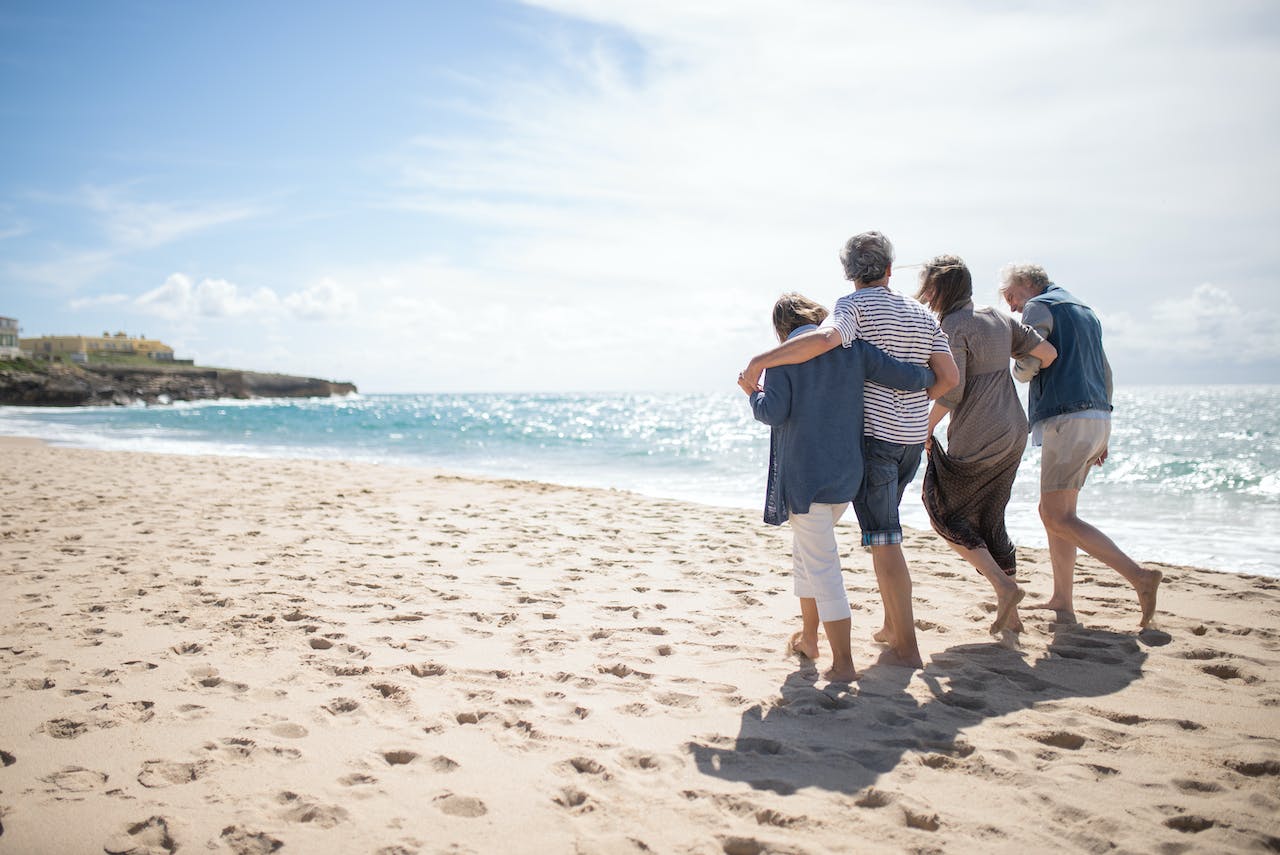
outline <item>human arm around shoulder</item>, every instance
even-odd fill
[[[759,379],[764,370],[775,367],[802,363],[833,349],[841,344],[841,334],[835,327],[822,327],[796,336],[776,347],[754,357],[750,360],[746,369],[740,374],[738,382],[740,387],[750,394],[759,389]]]
[[[782,370],[771,371],[763,390],[752,393],[750,399],[753,415],[758,421],[776,427],[786,421],[790,414],[791,392],[791,379],[788,371]]]
[[[1046,339],[1042,343],[1044,347],[1039,346],[1029,349],[1027,354],[1015,359],[1014,378],[1021,382],[1029,382],[1044,367],[1051,363],[1057,356],[1056,349],[1048,343],[1047,339],[1053,328],[1053,317],[1047,306],[1036,302],[1027,302],[1022,313],[1023,324],[1038,334],[1041,339]],[[1052,349],[1051,358],[1043,361],[1042,357],[1048,355],[1045,348]]]
[[[901,361],[888,355],[877,347],[865,341],[857,341],[854,345],[862,359],[866,378],[887,387],[904,391],[920,391],[928,388],[936,382],[936,378],[932,370],[922,366]]]
[[[950,352],[934,352],[929,358],[929,365],[936,378],[935,383],[928,388],[928,395],[930,399],[937,399],[956,386],[960,378],[959,370],[953,357]]]

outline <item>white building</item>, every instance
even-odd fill
[[[0,358],[18,358],[21,354],[18,337],[19,331],[18,320],[0,315]]]

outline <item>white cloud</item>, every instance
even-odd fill
[[[1275,15],[1258,2],[1085,4],[1024,7],[985,3],[870,4],[814,1],[795,4],[530,0],[529,4],[604,26],[593,37],[561,40],[558,66],[488,80],[479,103],[489,126],[482,137],[421,136],[404,157],[405,206],[474,228],[487,237],[481,264],[519,280],[589,288],[619,319],[616,328],[659,329],[632,291],[645,290],[650,309],[698,294],[725,295],[699,319],[705,325],[759,329],[757,349],[767,344],[766,310],[778,292],[795,288],[827,302],[844,290],[835,254],[849,233],[880,227],[898,244],[900,267],[947,250],[966,257],[985,299],[991,299],[995,273],[1008,260],[1034,259],[1100,310],[1137,316],[1159,282],[1162,293],[1221,276],[1224,258],[1271,311],[1278,299],[1258,283],[1280,264],[1274,235],[1280,228],[1280,168],[1277,99],[1262,81],[1280,78],[1280,51],[1249,21]],[[703,335],[662,339],[697,373],[711,377],[719,369]],[[1217,236],[1213,254],[1193,251],[1206,232]],[[904,269],[893,285],[912,292],[915,279]],[[624,358],[602,353],[598,367]]]
[[[174,273],[160,286],[137,297],[133,302],[138,309],[171,320],[186,320],[198,318],[246,318],[264,320],[285,316],[308,320],[326,320],[335,318],[350,310],[355,303],[354,296],[335,283],[324,281],[305,289],[281,297],[272,289],[263,287],[247,290],[228,280],[206,278],[196,282],[186,274]]]
[[[1159,301],[1150,306],[1148,313],[1137,318],[1127,314],[1104,318],[1108,352],[1159,356],[1172,361],[1208,360],[1240,364],[1280,359],[1280,312],[1264,307],[1241,305],[1229,290],[1211,283],[1204,283],[1195,288],[1188,296]]]
[[[220,226],[263,215],[264,211],[259,206],[243,204],[217,204],[204,206],[163,202],[139,202],[128,197],[123,187],[86,186],[72,197],[34,193],[39,201],[88,210],[107,237],[105,245],[89,249],[55,246],[45,252],[53,257],[32,261],[9,261],[3,267],[8,277],[21,282],[47,285],[59,290],[75,290],[102,278],[118,267],[122,258],[157,248]],[[0,240],[24,236],[33,231],[26,223],[19,223],[9,227],[0,227]]]
[[[296,317],[311,320],[332,320],[347,316],[357,304],[354,295],[332,279],[327,278],[303,290],[286,296],[282,302]]]
[[[110,305],[117,305],[129,302],[131,298],[127,295],[121,294],[108,294],[90,297],[72,299],[67,306],[74,311],[101,306]]]
[[[83,190],[83,204],[101,217],[103,226],[116,249],[123,251],[154,248],[215,227],[258,216],[263,212],[258,207],[249,205],[214,205],[202,206],[164,202],[141,202],[128,198],[120,188],[89,186]]]

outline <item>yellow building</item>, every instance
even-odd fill
[[[66,358],[83,363],[93,356],[116,355],[144,355],[157,361],[174,361],[174,349],[157,340],[149,340],[145,336],[131,337],[122,331],[112,335],[105,332],[101,337],[75,336],[42,336],[38,338],[25,338],[20,340],[21,350],[30,352],[34,357],[47,359]]]

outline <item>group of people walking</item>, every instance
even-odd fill
[[[751,359],[738,378],[757,419],[772,426],[764,522],[792,527],[795,594],[800,598],[802,628],[791,639],[792,651],[816,659],[821,624],[833,654],[826,678],[841,682],[857,678],[851,654],[851,611],[842,579],[834,526],[852,504],[871,557],[884,607],[884,624],[872,637],[888,646],[883,662],[923,667],[914,627],[911,578],[902,546],[899,503],[926,455],[923,501],[934,529],[992,585],[997,603],[991,633],[1022,630],[1018,608],[1025,594],[1015,577],[1015,551],[1005,527],[1005,511],[1028,436],[1042,448],[1040,514],[1046,528],[1054,582],[1052,597],[1035,607],[1054,609],[1059,621],[1075,621],[1071,587],[1078,548],[1118,571],[1135,588],[1144,627],[1153,615],[1162,574],[1134,563],[1104,533],[1076,516],[1077,499],[1091,468],[1106,461],[1113,387],[1097,317],[1088,306],[1052,282],[1038,265],[1010,265],[1002,271],[1001,295],[1021,321],[993,307],[974,307],[971,273],[959,257],[941,254],[923,265],[916,300],[890,289],[894,247],[882,233],[871,231],[850,237],[839,256],[855,291],[838,299],[831,311],[801,294],[785,294],[774,306],[773,323],[781,345]],[[1028,413],[1024,415],[1012,379],[1030,383]],[[933,441],[933,430],[949,415],[946,448]]]

